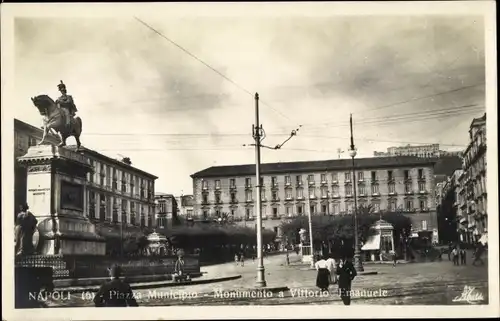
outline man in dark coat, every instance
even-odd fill
[[[110,270],[110,274],[111,280],[103,284],[95,296],[94,301],[96,307],[137,307],[138,305],[131,288],[128,283],[120,279],[122,272],[120,266],[114,265]]]
[[[357,273],[352,263],[350,258],[344,257],[341,261],[337,269],[338,281],[339,293],[344,304],[345,305],[350,305],[351,297],[351,288],[352,280],[356,277]]]
[[[20,206],[20,211],[16,218],[16,228],[15,235],[16,239],[15,250],[16,255],[29,255],[34,254],[33,238],[36,228],[38,222],[35,216],[29,211],[29,207],[26,203]]]

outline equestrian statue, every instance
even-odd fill
[[[50,130],[54,130],[58,135],[61,141],[61,142],[58,146],[66,146],[66,139],[71,136],[74,136],[77,144],[77,149],[81,147],[80,137],[82,130],[82,119],[74,114],[78,111],[77,109],[72,96],[67,94],[66,86],[61,79],[58,89],[61,93],[61,95],[55,102],[47,95],[41,95],[31,98],[32,102],[38,109],[43,118],[43,137],[39,144],[44,144],[46,136]]]

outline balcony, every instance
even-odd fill
[[[412,195],[415,193],[412,191],[405,191],[405,195]]]
[[[219,199],[220,200],[215,200],[215,204],[219,205],[223,204],[223,201]]]
[[[412,181],[413,180],[409,177],[405,177],[404,180],[405,183],[411,183]]]
[[[371,185],[378,185],[379,183],[378,179],[375,179],[371,180]]]
[[[349,195],[345,195],[345,198],[352,198],[355,196],[352,194],[347,194]]]
[[[232,187],[231,185],[229,189],[232,191],[236,190],[238,188],[234,185],[232,185]]]
[[[253,201],[253,199],[248,199],[244,201],[247,203],[252,203]]]
[[[267,220],[268,218],[268,216],[267,215],[263,215],[262,218],[262,220]]]
[[[281,216],[277,215],[273,215],[272,217],[271,215],[271,220],[280,220],[281,218]]]
[[[272,202],[279,202],[280,200],[280,198],[278,197],[274,197],[276,198],[272,198],[271,201]]]
[[[232,199],[228,202],[231,204],[238,204],[238,200],[235,198]]]
[[[315,182],[313,181],[308,181],[308,185],[310,186],[314,186],[315,184]]]
[[[248,216],[250,217],[246,217],[245,220],[246,221],[254,221],[255,219],[255,217],[253,216]]]
[[[204,205],[210,205],[210,202],[207,200],[202,200],[201,204]]]
[[[358,178],[358,183],[364,183],[365,181],[365,179],[363,178]]]
[[[292,185],[290,181],[285,181],[285,185],[286,187],[290,187]]]
[[[387,181],[389,183],[395,183],[395,179],[393,177],[389,177]]]
[[[332,199],[339,199],[340,197],[340,195],[338,194],[334,194],[333,196],[332,194]]]
[[[345,179],[344,183],[347,184],[351,183],[351,179]]]
[[[372,197],[380,197],[380,193],[372,193]]]
[[[274,183],[273,185],[272,183],[271,190],[279,190],[279,186],[278,183]]]
[[[334,185],[338,185],[339,183],[337,179],[336,179],[334,180],[333,180],[331,184]]]
[[[359,197],[364,198],[368,196],[368,195],[364,193],[360,193],[359,196]]]
[[[297,196],[297,200],[304,200],[305,199],[304,196]]]
[[[429,212],[429,208],[420,208],[420,212]]]
[[[426,180],[426,179],[423,175],[422,177],[418,177],[418,182],[425,182]]]
[[[421,195],[424,195],[428,193],[427,191],[423,190],[424,191],[419,191],[420,196]]]
[[[245,190],[251,190],[252,189],[252,185],[245,185]]]
[[[318,198],[314,195],[309,195],[309,199],[316,199]]]
[[[321,198],[324,199],[328,199],[328,195],[322,195]]]
[[[297,183],[296,181],[296,187],[302,187],[303,186],[303,182],[302,181],[298,181]]]
[[[322,180],[320,183],[321,186],[325,186],[329,184],[328,183],[326,180]]]

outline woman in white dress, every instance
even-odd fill
[[[323,291],[328,291],[330,275],[330,272],[328,268],[328,264],[324,257],[320,257],[322,258],[315,263],[315,267],[318,272],[317,274],[316,285],[319,288]]]

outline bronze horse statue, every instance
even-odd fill
[[[66,124],[65,119],[66,115],[54,100],[47,95],[39,95],[30,99],[38,109],[43,118],[44,127],[43,128],[43,137],[39,144],[39,145],[44,143],[46,136],[51,129],[57,133],[61,141],[59,145],[61,147],[66,145],[66,139],[71,136],[74,136],[77,144],[77,149],[79,149],[81,145],[80,138],[82,131],[82,121],[80,117],[71,118],[69,127]]]

